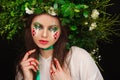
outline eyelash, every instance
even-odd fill
[[[58,29],[55,27],[51,28],[49,28],[50,31],[54,31],[54,32]]]
[[[40,30],[44,28],[39,24],[34,24],[34,26],[35,28]]]

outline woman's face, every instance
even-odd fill
[[[60,28],[60,24],[57,18],[51,16],[46,14],[41,14],[43,15],[36,16],[33,20],[31,26],[31,33],[34,41],[39,48],[47,48],[55,44],[55,43],[58,39],[60,35],[61,31]]]

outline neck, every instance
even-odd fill
[[[47,48],[43,48],[43,50],[49,50],[53,49],[53,45]]]
[[[48,57],[52,56],[53,52],[53,49],[49,50],[45,50],[41,49],[40,52],[41,52],[41,56],[45,58],[50,58]]]

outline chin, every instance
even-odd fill
[[[44,49],[45,48],[51,47],[47,45],[41,45],[37,47],[42,48]]]

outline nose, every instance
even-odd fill
[[[44,29],[42,32],[42,36],[43,38],[47,38],[48,37],[48,33],[47,29]]]

